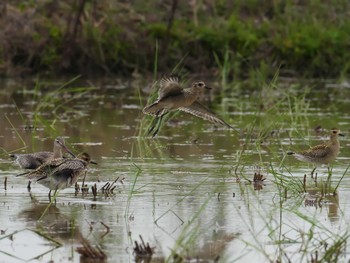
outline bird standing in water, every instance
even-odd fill
[[[198,102],[199,97],[203,94],[206,89],[210,89],[203,81],[195,82],[188,88],[184,88],[180,85],[178,76],[170,76],[168,77],[163,77],[160,81],[160,87],[158,93],[158,99],[152,104],[143,108],[143,113],[155,116],[155,117],[159,118],[158,125],[152,136],[153,138],[158,133],[162,119],[168,112],[179,110],[186,112],[216,124],[222,125],[232,129],[234,128],[220,118],[213,112]],[[151,126],[148,135],[154,130],[156,123]]]
[[[27,154],[10,154],[10,157],[13,158],[15,164],[19,165],[21,168],[26,169],[35,169],[39,167],[41,165],[50,160],[63,157],[63,153],[66,152],[70,154],[71,156],[75,156],[74,155],[65,145],[64,139],[60,137],[57,137],[54,141],[54,143],[53,152],[45,151]]]
[[[58,190],[70,187],[75,184],[82,175],[86,172],[88,164],[92,162],[89,155],[85,153],[78,158],[59,158],[51,160],[42,165],[34,171],[28,172],[19,175],[17,176],[25,175],[30,181],[39,183],[46,187],[50,189],[49,194],[49,198],[51,202],[51,191],[55,190],[54,196]]]
[[[287,155],[292,155],[298,160],[310,163],[317,165],[324,164],[328,165],[333,162],[340,153],[340,149],[339,136],[345,136],[340,133],[339,129],[333,128],[330,133],[330,137],[329,141],[323,144],[317,145],[299,153],[293,152],[288,152]],[[316,167],[315,167],[311,174],[315,171]]]

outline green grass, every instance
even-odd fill
[[[51,16],[50,5],[40,3],[34,6],[12,2],[9,9],[18,21],[31,24],[30,30],[20,28],[11,20],[7,20],[4,26],[11,34],[6,35],[1,50],[5,67],[0,73],[5,75],[18,67],[24,70],[30,69],[34,73],[55,74],[64,72],[75,73],[82,72],[97,74],[105,73],[110,74],[130,75],[134,70],[141,72],[169,72],[181,58],[185,58],[186,70],[191,72],[206,71],[210,69],[219,70],[224,89],[228,88],[226,80],[234,78],[244,79],[253,71],[259,69],[267,74],[272,75],[281,66],[282,73],[300,76],[341,77],[349,73],[350,57],[347,51],[350,38],[350,27],[347,21],[349,3],[345,0],[296,2],[291,0],[262,2],[257,0],[221,1],[212,2],[178,3],[171,29],[167,24],[171,11],[171,5],[164,5],[154,0],[145,3],[140,0],[135,1],[132,5],[104,0],[94,3],[86,2],[78,25],[73,22],[79,13],[75,5],[68,6],[63,3],[56,3],[55,10],[68,16]],[[157,53],[156,68],[154,62],[154,49]],[[76,25],[79,29],[78,34],[72,34]],[[33,10],[33,14],[28,21],[28,13]]]
[[[268,171],[269,181],[268,190],[272,193],[268,195],[268,201],[264,201],[265,195],[253,190],[251,186],[241,182],[238,187],[240,196],[243,200],[240,204],[243,208],[237,206],[237,212],[246,224],[242,227],[253,237],[253,241],[241,240],[248,248],[252,248],[254,252],[262,255],[264,259],[271,261],[293,259],[293,253],[289,252],[288,245],[297,244],[302,248],[301,255],[302,259],[307,260],[312,256],[320,259],[331,262],[337,260],[344,250],[345,242],[349,232],[347,228],[340,232],[333,232],[318,219],[317,215],[303,208],[303,204],[307,198],[316,197],[326,201],[325,206],[338,193],[342,181],[348,171],[349,167],[344,170],[340,179],[336,182],[333,175],[325,180],[319,179],[317,181],[292,175],[294,167],[286,163],[285,152],[295,146],[281,142],[288,137],[292,140],[305,138],[305,148],[310,144],[309,139],[313,123],[310,117],[311,105],[309,98],[313,86],[298,84],[289,84],[283,87],[279,69],[270,79],[266,72],[255,72],[252,86],[259,84],[249,99],[242,97],[235,106],[241,114],[240,127],[242,133],[238,143],[229,150],[230,157],[227,161],[227,165],[233,165],[233,172],[238,177],[249,180],[250,174],[245,173],[250,166],[259,166]],[[47,92],[44,85],[38,83],[32,100],[36,102],[35,111],[36,125],[42,125],[50,131],[54,133],[62,112],[74,110],[71,105],[85,94],[90,93],[92,89],[71,86],[70,81],[56,89]],[[130,229],[128,220],[132,212],[133,198],[149,184],[137,185],[139,178],[145,171],[143,167],[135,164],[136,157],[154,157],[155,165],[161,165],[168,145],[161,140],[144,140],[144,134],[149,127],[150,117],[143,117],[137,127],[135,132],[137,139],[133,142],[128,156],[134,168],[130,173],[131,181],[124,214],[128,233]],[[202,200],[197,210],[187,219],[175,214],[184,224],[181,232],[176,239],[176,245],[170,249],[174,252],[168,259],[170,262],[175,254],[185,258],[196,247],[203,233],[200,227],[201,217],[208,206],[209,201],[213,199],[222,186],[231,187],[232,181],[226,181],[219,188],[213,187]],[[153,215],[155,225],[167,214],[172,213],[189,197],[197,198],[197,188],[206,186],[209,177],[196,184],[187,192],[172,204],[168,206],[165,212],[158,216]],[[264,230],[268,232],[269,244],[276,247],[276,256],[269,254],[266,250],[267,244],[260,241],[259,236],[262,231],[254,226],[254,217],[262,217]],[[219,82],[229,87],[234,86],[230,77],[233,72],[229,64],[230,54],[222,62],[218,59],[217,63],[223,63]],[[286,220],[290,216],[295,216],[311,225],[308,229],[300,229]],[[153,92],[146,104],[153,102],[157,95],[158,82],[154,82]],[[17,128],[11,123],[11,119],[6,115],[9,124],[14,130],[17,136],[21,138]],[[137,92],[140,105],[145,106],[140,88]],[[218,174],[225,179],[230,176],[223,168]],[[47,120],[42,120],[41,114],[48,112],[53,115]],[[230,100],[228,99],[220,105],[225,109],[229,108]],[[297,234],[297,239],[289,236],[289,231]],[[66,93],[70,94],[69,99],[61,101]],[[247,100],[251,103],[248,110],[244,104]],[[245,208],[249,211],[248,216],[241,211]],[[156,55],[154,64],[158,66],[158,55]],[[224,143],[231,142],[232,138],[226,138]],[[23,114],[18,110],[23,122],[25,122]],[[251,111],[250,115],[244,115],[245,111]],[[159,72],[154,71],[155,80]],[[154,201],[158,196],[154,190]],[[163,126],[160,133],[167,129]],[[270,202],[271,197],[272,203],[264,204],[264,202]],[[317,234],[326,233],[322,237]],[[256,214],[252,209],[257,209]],[[270,133],[277,130],[275,134]]]
[[[328,182],[310,180],[306,183],[302,180],[289,175],[281,174],[271,168],[270,172],[274,179],[268,181],[274,184],[266,187],[277,187],[277,194],[272,200],[272,204],[260,199],[258,192],[246,185],[241,185],[244,189],[241,194],[245,201],[244,210],[240,205],[236,210],[245,225],[241,227],[251,237],[247,239],[239,236],[240,241],[244,243],[251,252],[259,255],[267,261],[272,262],[279,261],[279,262],[296,260],[301,261],[317,257],[322,262],[336,262],[345,252],[346,244],[345,240],[349,237],[349,228],[347,227],[337,230],[330,228],[319,215],[323,206],[334,205],[338,208],[337,195],[334,195],[334,188],[330,186]],[[309,199],[314,200],[313,207],[304,206]],[[298,247],[298,253],[289,247]],[[262,220],[262,224],[257,222]],[[264,241],[261,239],[264,235]],[[271,252],[275,249],[275,253]],[[294,221],[289,219],[294,218]]]
[[[39,127],[42,125],[46,128],[47,131],[52,131],[56,135],[56,129],[57,125],[59,125],[58,121],[63,118],[67,118],[73,121],[74,115],[77,116],[79,115],[79,111],[74,108],[74,101],[78,100],[82,98],[96,88],[92,87],[86,87],[74,86],[74,84],[81,76],[77,76],[62,84],[58,87],[53,89],[46,87],[46,83],[42,83],[38,80],[35,87],[33,98],[34,105],[33,112],[33,124],[32,124],[34,128]],[[71,116],[68,116],[68,113],[71,113]]]

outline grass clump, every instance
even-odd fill
[[[279,66],[288,74],[307,76],[344,76],[349,69],[350,56],[347,51],[350,38],[347,20],[349,4],[346,0],[330,1],[269,1],[263,2],[256,0],[244,1],[184,2],[174,1],[167,3],[152,0],[146,2],[138,0],[131,3],[103,1],[93,2],[85,0],[68,5],[65,1],[39,2],[35,5],[23,4],[20,0],[7,1],[4,17],[0,22],[0,33],[6,33],[0,42],[0,54],[5,66],[0,69],[0,74],[4,75],[34,73],[45,71],[51,73],[65,72],[76,73],[115,73],[127,75],[136,70],[152,72],[153,68],[153,54],[155,42],[158,41],[160,58],[159,69],[164,72],[170,71],[180,58],[186,57],[187,71],[206,71],[217,68],[216,57],[221,61],[225,60],[227,52],[231,53],[230,63],[241,69],[241,79],[252,69],[260,68],[272,75]]]

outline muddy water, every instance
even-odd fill
[[[280,83],[277,89],[237,90],[219,103],[207,102],[215,111],[236,128],[236,132],[214,127],[209,123],[185,114],[177,115],[163,126],[155,139],[139,136],[147,127],[149,120],[145,120],[141,110],[149,94],[126,81],[120,81],[116,84],[109,80],[97,81],[80,80],[57,91],[62,82],[44,84],[35,91],[33,83],[4,82],[0,94],[0,145],[2,149],[0,157],[0,218],[0,262],[21,262],[28,259],[37,262],[59,261],[85,262],[75,248],[82,247],[83,240],[87,240],[92,247],[99,248],[106,254],[109,262],[128,262],[136,260],[133,253],[134,241],[140,242],[140,236],[156,250],[152,260],[163,262],[174,252],[188,259],[197,258],[204,261],[219,259],[223,262],[269,261],[278,259],[307,262],[318,250],[319,258],[325,251],[325,241],[330,248],[341,236],[349,233],[347,222],[349,217],[350,180],[346,170],[349,164],[349,90],[346,85],[320,84]],[[30,152],[52,149],[52,140],[59,135],[65,137],[67,145],[76,153],[86,150],[98,164],[90,167],[86,180],[88,187],[97,186],[98,194],[76,192],[74,188],[59,191],[56,205],[49,205],[48,190],[39,184],[34,184],[29,193],[25,178],[15,176],[23,171],[13,164],[7,154],[14,152]],[[287,151],[304,149],[327,139],[327,129],[338,126],[347,136],[341,139],[341,154],[333,166],[331,190],[341,181],[335,195],[326,194],[327,167],[317,168],[317,180],[311,180],[310,173],[313,167],[285,156]],[[348,249],[340,247],[339,259],[349,260]],[[266,180],[253,184],[254,173],[261,173]],[[115,181],[113,191],[102,192],[103,185]],[[304,174],[308,174],[305,189],[302,189]],[[71,89],[83,87],[79,92]],[[211,94],[216,99],[221,94]],[[319,132],[313,129],[322,126]]]

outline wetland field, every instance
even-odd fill
[[[269,81],[226,83],[230,88],[222,88],[223,83],[217,79],[203,79],[212,89],[203,99],[206,105],[232,126],[234,130],[216,126],[186,113],[174,113],[166,120],[155,138],[146,135],[152,117],[143,115],[142,110],[157,87],[151,78],[111,79],[89,79],[82,77],[65,80],[31,80],[25,81],[1,80],[0,101],[0,262],[271,262],[349,262],[350,175],[348,171],[350,164],[350,84],[345,81],[314,80],[310,81],[275,77]],[[28,191],[26,179],[17,175],[24,172],[8,158],[11,153],[28,153],[52,149],[53,141],[58,136],[64,137],[66,144],[74,153],[86,152],[99,164],[89,166],[84,187],[80,179],[77,186],[62,190],[55,196],[56,202],[49,203],[48,189],[37,183]],[[312,166],[287,155],[288,150],[299,151],[328,140],[329,129],[338,127],[346,137],[340,139],[341,152],[329,169],[325,166],[318,167],[311,177]],[[189,83],[199,78],[187,76]]]

